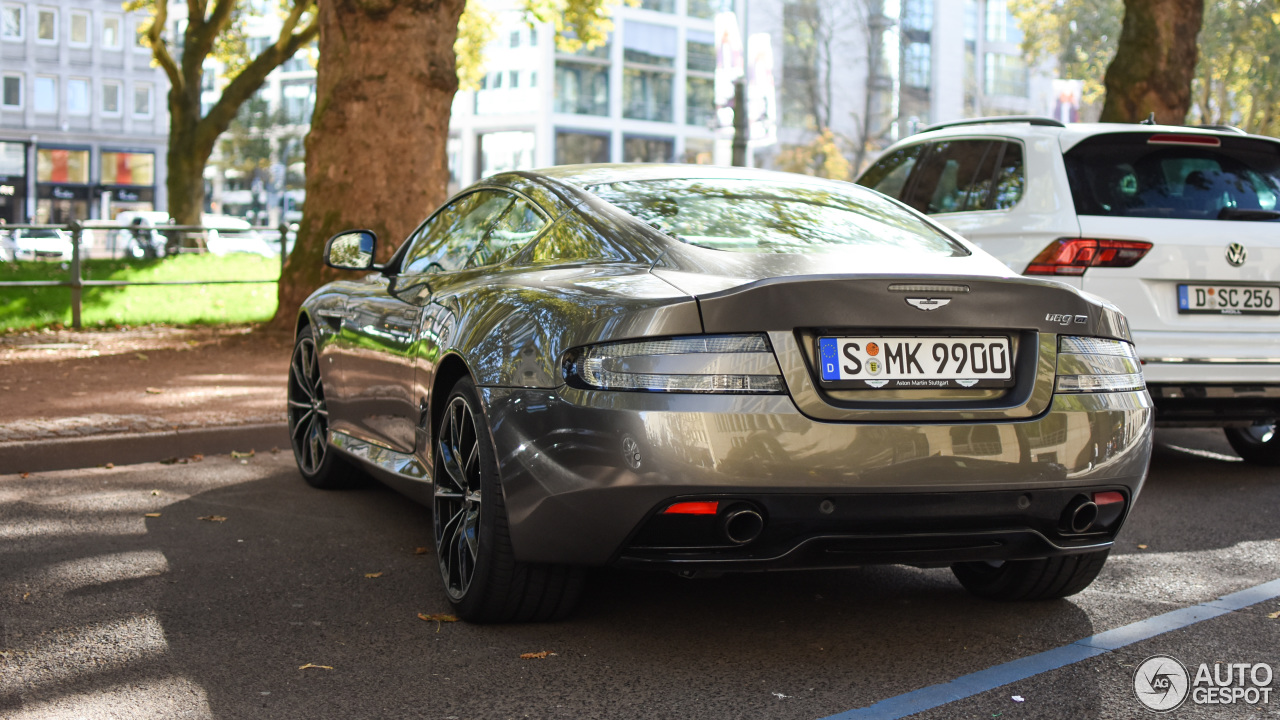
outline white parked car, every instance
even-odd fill
[[[210,253],[220,255],[237,252],[251,253],[271,257],[278,256],[280,252],[279,242],[270,242],[259,230],[243,219],[225,215],[202,214],[201,223],[207,230],[206,243]],[[272,232],[272,240],[279,236]]]
[[[895,144],[857,181],[929,214],[1024,274],[1050,276],[1112,301],[1128,317],[1160,425],[1222,426],[1235,450],[1249,462],[1280,465],[1280,288],[1280,141],[1225,127],[1199,128],[1137,124],[1063,124],[1047,118],[982,118],[940,125]],[[1076,319],[1064,312],[1060,323],[1070,326]]]
[[[44,260],[71,261],[73,252],[71,237],[67,232],[61,229],[13,229],[8,231],[7,237],[0,238],[0,259],[9,260]]]

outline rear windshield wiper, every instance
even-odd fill
[[[1265,221],[1280,219],[1280,211],[1257,209],[1243,209],[1235,207],[1224,207],[1218,212],[1217,219],[1222,220]]]

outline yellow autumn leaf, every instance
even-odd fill
[[[331,666],[312,664],[314,663],[308,663],[297,668],[300,670],[311,669],[319,669],[331,670],[335,669]]]
[[[430,551],[428,547],[416,547],[414,553],[416,555],[422,555],[426,554]]]
[[[372,579],[381,577],[383,574],[383,572],[379,571],[380,572],[366,573],[364,577]]]
[[[1280,619],[1280,611],[1276,612],[1270,613],[1266,616],[1271,619]]]
[[[520,659],[544,659],[552,656],[556,656],[556,653],[543,650],[544,651],[524,653],[520,655]]]
[[[156,518],[161,517],[161,513],[157,512],[153,512],[155,513],[147,513],[143,516],[150,518]]]

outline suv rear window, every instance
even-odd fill
[[[1257,139],[1194,135],[1186,137],[1219,139],[1222,145],[1182,144],[1171,134],[1125,133],[1099,136],[1085,140],[1065,154],[1066,168],[1077,214],[1086,215],[1184,219],[1271,219],[1265,216],[1249,218],[1247,211],[1276,211],[1280,193],[1280,144]]]

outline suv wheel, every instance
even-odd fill
[[[1280,433],[1275,422],[1240,428],[1226,428],[1225,432],[1227,439],[1237,454],[1247,462],[1267,466],[1280,466]]]

